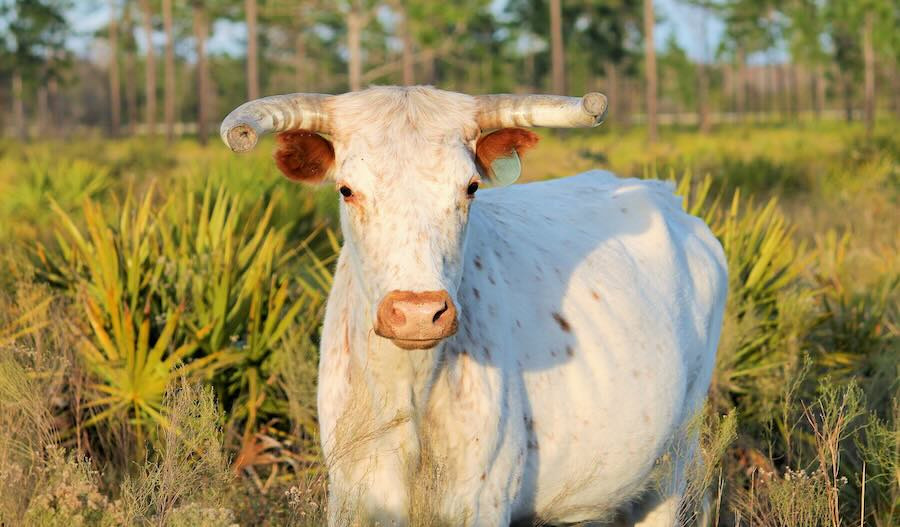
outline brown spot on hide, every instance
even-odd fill
[[[595,290],[591,290],[591,295],[593,299],[598,301],[600,300],[600,296],[598,292]]]
[[[554,319],[562,330],[565,332],[571,332],[571,327],[568,321],[564,318],[559,313],[555,312],[552,315]]]
[[[323,180],[333,165],[335,157],[333,146],[330,142],[315,132],[304,130],[279,133],[277,139],[277,148],[273,156],[279,170],[290,180],[311,183],[317,183]]]
[[[482,473],[481,478],[480,476],[481,481],[485,481],[486,477],[486,473]]]
[[[490,166],[496,159],[510,156],[514,150],[520,157],[537,143],[539,138],[535,133],[525,129],[517,128],[504,128],[488,134],[481,136],[476,143],[476,162],[481,173],[486,177],[491,177]]]

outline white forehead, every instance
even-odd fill
[[[477,129],[475,118],[476,104],[475,99],[468,95],[440,90],[429,86],[391,87],[373,87],[363,91],[347,93],[328,99],[328,112],[334,123],[336,140],[343,141],[360,135],[374,141],[381,141],[387,136],[406,136],[413,135],[425,141],[434,142],[442,141],[449,135],[457,136],[474,134]]]
[[[452,172],[453,161],[460,159],[466,144],[475,139],[478,129],[475,118],[476,102],[472,96],[422,86],[408,87],[373,87],[363,91],[338,95],[328,100],[328,111],[333,120],[335,130],[333,137],[339,176],[342,168],[350,167],[356,172],[363,167],[375,177],[382,175],[394,178],[409,175],[422,175]]]

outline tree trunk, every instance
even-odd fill
[[[622,105],[619,99],[619,77],[616,64],[610,60],[604,61],[604,72],[606,79],[606,86],[605,88],[609,106],[609,114],[608,119],[621,123],[621,117],[619,114]]]
[[[164,31],[166,38],[164,68],[164,115],[167,141],[171,143],[174,139],[175,117],[175,74],[174,41],[172,13],[172,0],[163,0],[162,3]]]
[[[735,105],[736,118],[739,122],[743,121],[743,117],[745,112],[746,96],[746,75],[745,56],[743,48],[738,48],[737,53],[737,73],[735,81]]]
[[[197,61],[196,68],[198,111],[197,116],[197,136],[200,144],[206,145],[208,136],[207,126],[208,116],[209,78],[208,65],[206,53],[206,43],[208,36],[208,25],[205,4],[201,1],[194,1],[192,5],[193,23],[193,31],[196,44]]]
[[[245,12],[247,32],[247,96],[249,100],[259,99],[260,95],[260,91],[258,67],[258,45],[257,22],[257,4],[256,0],[245,0]]]
[[[62,130],[63,125],[62,118],[60,114],[59,99],[59,85],[55,76],[49,79],[47,83],[47,101],[48,117],[53,125],[53,135],[58,136]]]
[[[562,23],[561,0],[550,0],[549,6],[550,10],[551,36],[552,87],[553,94],[565,95],[566,91],[565,64],[565,53],[562,32]]]
[[[436,64],[436,57],[434,49],[427,49],[423,51],[424,57],[422,62],[423,64],[423,79],[426,84],[432,85],[436,84],[437,71]]]
[[[394,5],[399,14],[398,29],[398,34],[402,43],[402,84],[407,86],[415,84],[415,79],[413,53],[413,43],[409,26],[408,12],[402,2],[396,2]]]
[[[535,79],[535,54],[529,51],[525,56],[523,66],[526,91],[533,93],[537,91]]]
[[[792,118],[796,118],[798,116],[800,109],[800,96],[798,88],[801,75],[796,64],[792,63],[789,66],[789,76],[788,81],[790,98],[789,99],[789,111]]]
[[[785,84],[784,73],[782,65],[774,64],[772,66],[774,78],[773,99],[774,109],[781,119],[784,119],[786,114],[785,93],[786,93]]]
[[[701,133],[706,134],[710,132],[711,128],[708,97],[709,95],[709,77],[708,66],[702,62],[697,64],[696,70],[697,72],[697,94],[698,128]]]
[[[895,61],[891,70],[891,85],[893,86],[892,93],[892,103],[895,116],[900,120],[900,70],[900,65]]]
[[[146,99],[145,114],[145,122],[148,134],[153,135],[156,131],[156,73],[155,54],[152,41],[152,12],[149,0],[140,0],[140,4],[143,15],[142,18],[142,24],[147,46],[145,66],[145,95]]]
[[[840,81],[842,95],[844,104],[845,119],[849,124],[853,119],[853,85],[849,74],[845,72],[838,66],[838,73]]]
[[[125,46],[123,57],[124,61],[124,84],[125,90],[126,110],[128,121],[128,134],[134,135],[138,118],[137,101],[137,90],[135,64],[134,57],[135,49],[132,45],[132,37],[134,29],[132,24],[131,11],[131,1],[126,1],[124,8],[123,23],[126,37]]]
[[[294,90],[300,92],[307,83],[306,45],[304,33],[306,18],[306,6],[300,5],[297,10],[295,17],[294,53],[293,60],[295,83]]]
[[[361,41],[361,35],[363,23],[363,16],[354,5],[347,14],[346,22],[347,26],[348,66],[348,71],[349,87],[350,91],[357,91],[361,89],[362,85]]]
[[[19,139],[23,140],[27,140],[28,136],[27,124],[25,120],[25,116],[23,96],[23,86],[21,74],[17,69],[14,69],[12,79],[12,89],[14,124],[14,128]]]
[[[49,135],[48,132],[49,127],[48,124],[49,119],[48,117],[49,109],[47,88],[44,86],[39,86],[37,93],[37,129],[38,127],[37,136],[40,138],[45,138]]]
[[[817,119],[821,119],[825,109],[826,101],[826,91],[825,80],[824,65],[818,64],[815,70],[815,114]]]
[[[121,100],[118,61],[119,49],[118,42],[118,15],[115,10],[115,2],[110,0],[110,16],[108,41],[110,49],[109,75],[110,95],[110,131],[112,136],[118,136],[121,122]]]
[[[875,61],[873,43],[873,26],[874,22],[873,13],[870,9],[865,14],[863,33],[862,37],[863,43],[864,69],[864,104],[865,124],[867,132],[871,134],[874,129],[876,104],[875,93]]]
[[[655,22],[653,0],[644,0],[643,6],[645,51],[646,83],[646,109],[648,132],[648,138],[651,143],[655,142],[658,138],[657,93],[657,78],[656,61],[654,39],[654,30]]]

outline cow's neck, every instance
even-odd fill
[[[401,416],[417,420],[425,405],[443,344],[428,350],[403,350],[388,340],[375,335],[365,309],[351,309],[350,332],[355,341],[351,345],[351,382],[371,403],[377,421],[385,422]],[[357,287],[353,287],[351,306],[361,306],[366,305],[362,291]]]

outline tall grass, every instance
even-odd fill
[[[32,525],[321,525],[330,513],[349,523],[365,523],[353,510],[328,512],[324,469],[318,445],[315,403],[318,330],[340,240],[334,233],[334,192],[291,186],[277,176],[265,151],[236,159],[219,149],[136,141],[93,142],[5,148],[0,156],[0,241],[5,247],[0,266],[0,523]],[[723,244],[730,268],[729,298],[709,405],[685,437],[699,437],[701,447],[691,466],[680,518],[724,526],[900,525],[900,240],[900,144],[890,129],[867,139],[857,130],[824,126],[814,136],[802,128],[725,129],[706,137],[672,131],[649,151],[638,133],[550,136],[526,159],[526,178],[541,179],[604,165],[628,176],[673,178],[687,210],[705,219]],[[416,482],[414,525],[434,525],[442,521],[429,506],[440,491],[440,461],[411,464],[409,477]]]

